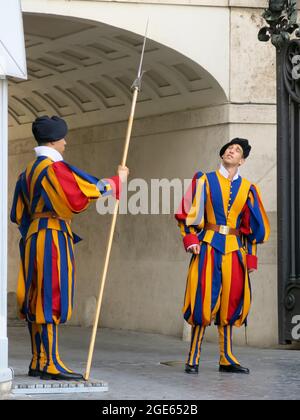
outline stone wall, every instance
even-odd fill
[[[107,327],[147,331],[182,336],[183,323],[181,313],[189,256],[184,252],[180,234],[173,215],[139,215],[120,215],[118,220],[109,273],[106,286],[100,325]],[[268,156],[268,149],[274,150],[274,141],[269,134],[275,130],[267,124],[229,124],[223,123],[229,115],[241,114],[229,106],[198,110],[140,120],[136,122],[130,150],[128,163],[131,178],[156,179],[191,178],[197,170],[210,171],[218,167],[218,149],[233,135],[249,136],[254,148],[253,157],[243,170],[243,175],[260,184],[268,210],[273,214],[275,200],[272,182],[274,175],[274,153]],[[71,324],[90,325],[93,320],[93,313],[103,261],[110,220],[110,216],[99,216],[93,204],[87,212],[76,217],[72,229],[85,239],[76,246],[77,266],[77,283],[74,313]],[[113,175],[121,156],[125,124],[120,123],[112,126],[94,127],[72,131],[69,136],[66,160],[102,178]],[[32,156],[29,148],[34,145],[32,139],[16,141],[10,143],[10,202],[16,174]],[[261,258],[262,268],[256,275],[257,295],[267,294],[268,284],[277,280],[271,276],[271,270],[275,271],[276,263],[265,250]],[[9,291],[16,288],[17,232],[14,226],[9,227]],[[266,297],[269,301],[257,303],[260,314],[276,305],[274,293]],[[258,332],[258,340],[264,340],[265,333],[262,327]],[[276,329],[272,327],[271,334],[274,342],[276,338]],[[270,137],[268,143],[263,142],[267,132]],[[268,273],[268,283],[264,279],[264,272]],[[274,239],[269,246],[274,249]]]

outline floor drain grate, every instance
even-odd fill
[[[173,367],[178,366],[184,366],[184,362],[180,361],[167,361],[163,362],[160,362],[160,364]]]

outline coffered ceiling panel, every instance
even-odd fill
[[[24,22],[28,70],[28,80],[24,81],[9,79],[9,122],[11,139],[22,138],[30,135],[31,123],[38,115],[58,115],[66,119],[71,129],[86,126],[126,120],[130,109],[131,99],[131,86],[136,76],[143,42],[142,37],[111,26],[63,18],[34,15],[24,15]],[[211,76],[204,70],[186,57],[160,44],[148,40],[145,53],[143,88],[138,99],[137,118],[166,113],[214,104],[220,102],[220,90]]]

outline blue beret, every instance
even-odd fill
[[[68,129],[66,122],[58,116],[54,116],[50,118],[47,116],[43,116],[37,118],[32,125],[32,132],[37,142],[40,143],[54,142],[62,139],[67,135]]]
[[[243,150],[243,156],[245,159],[249,156],[251,149],[251,147],[247,139],[239,138],[234,138],[228,143],[223,146],[220,151],[220,156],[221,158],[224,154],[227,148],[232,145],[237,144],[241,146]]]

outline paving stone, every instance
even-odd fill
[[[188,375],[184,373],[184,361],[189,344],[176,337],[119,330],[101,329],[97,337],[91,373],[92,383],[102,381],[108,385],[108,392],[92,393],[79,393],[80,389],[76,388],[77,393],[60,394],[12,395],[12,399],[66,399],[129,400],[200,400],[204,399],[213,400],[218,399],[227,400],[278,400],[300,400],[300,351],[282,347],[275,349],[260,349],[248,347],[234,347],[235,353],[242,365],[250,367],[251,375],[222,374],[218,372],[218,348],[216,344],[204,342],[202,349],[202,358],[198,375]],[[85,369],[91,330],[86,328],[66,326],[60,328],[60,348],[62,359],[70,368],[83,373]],[[26,375],[30,358],[30,345],[25,326],[8,328],[9,336],[9,365],[14,369],[16,379],[20,385],[31,383]],[[31,377],[32,383],[45,382]]]

